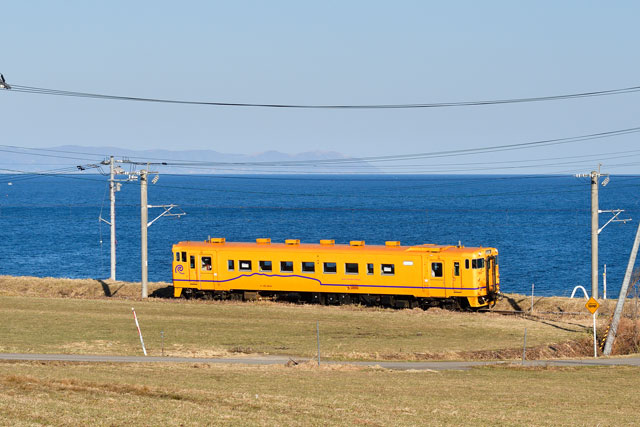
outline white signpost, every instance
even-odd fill
[[[596,326],[596,313],[599,307],[597,300],[592,297],[586,302],[585,307],[592,313],[593,319],[593,334],[594,354],[594,358],[597,358],[597,349]]]

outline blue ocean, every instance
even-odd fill
[[[307,243],[330,238],[341,244],[353,240],[365,240],[367,244],[383,244],[387,240],[399,240],[404,245],[428,243],[497,247],[499,252],[502,292],[529,294],[534,283],[536,295],[568,296],[577,284],[590,290],[590,180],[567,176],[373,175],[309,175],[255,175],[233,176],[207,175],[161,175],[157,183],[149,185],[148,197],[150,205],[176,204],[187,214],[180,218],[162,217],[149,227],[149,280],[171,282],[171,245],[179,241],[224,237],[230,241],[253,241],[264,236],[278,242],[291,238]],[[103,175],[50,175],[0,176],[0,234],[4,249],[0,274],[82,278],[109,278],[109,225],[99,221],[100,216],[109,220],[108,181]],[[625,209],[619,218],[633,218],[629,223],[609,223],[600,235],[600,292],[602,296],[602,265],[607,264],[607,297],[616,298],[621,285],[640,216],[639,198],[640,176],[613,176],[606,187],[600,187],[600,210]],[[117,280],[140,281],[140,186],[138,182],[125,182],[116,196],[117,256]],[[149,221],[162,213],[161,208],[150,209]],[[603,226],[612,215],[603,212],[599,221]]]

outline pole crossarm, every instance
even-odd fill
[[[599,210],[598,213],[610,213],[613,215],[603,226],[598,229],[597,233],[600,234],[603,229],[609,224],[613,222],[621,222],[625,224],[633,219],[630,218],[618,219],[618,217],[621,213],[625,211],[626,210],[619,209],[615,209],[613,210]]]
[[[107,225],[111,225],[111,223],[112,222],[108,221],[100,216],[99,219],[99,221],[101,221],[107,224]]]
[[[147,223],[147,227],[151,226],[155,221],[164,216],[180,217],[187,214],[183,211],[177,213],[175,212],[170,212],[175,208],[179,208],[179,206],[171,204],[172,205],[148,205],[147,208],[163,208],[164,210],[163,212],[151,221]]]

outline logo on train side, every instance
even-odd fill
[[[175,272],[180,274],[184,274],[183,271],[183,266],[181,265],[177,265],[175,269]]]

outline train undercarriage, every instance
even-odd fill
[[[359,294],[334,293],[300,292],[246,291],[204,291],[185,287],[182,291],[182,297],[189,299],[194,298],[212,300],[225,300],[244,301],[267,300],[295,303],[304,303],[326,305],[353,305],[374,306],[401,309],[408,308],[421,308],[425,310],[429,308],[436,307],[451,310],[464,310],[469,311],[477,309],[471,306],[467,297],[436,298],[419,298],[407,295]],[[492,307],[499,295],[491,295],[483,298]]]

